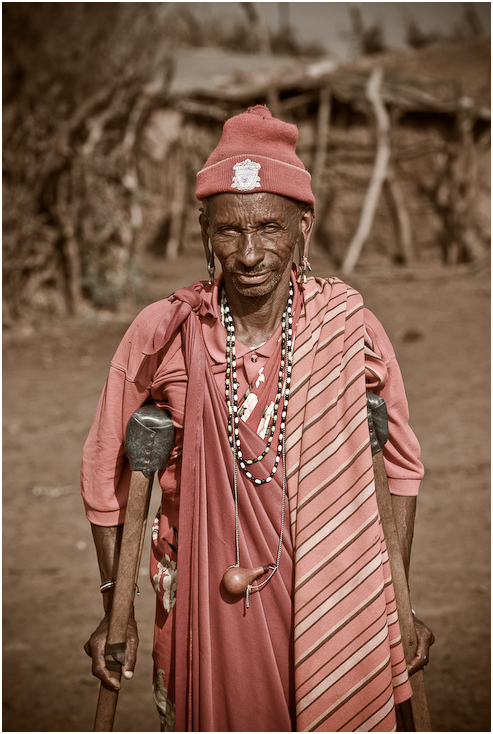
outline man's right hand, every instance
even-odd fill
[[[120,690],[121,684],[117,678],[112,677],[112,672],[107,670],[105,663],[105,658],[104,653],[108,632],[110,613],[108,612],[83,647],[85,651],[92,659],[92,672],[94,676],[100,679],[105,686],[112,690],[116,691]],[[132,615],[128,625],[126,646],[125,653],[125,663],[122,669],[122,675],[129,680],[132,677],[135,666],[139,641],[136,621]]]

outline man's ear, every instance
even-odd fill
[[[304,239],[305,249],[304,255],[307,256],[313,230],[315,218],[314,211],[312,207],[306,207],[301,216],[300,225],[301,233]]]

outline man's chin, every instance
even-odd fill
[[[273,289],[265,286],[255,286],[257,287],[252,287],[237,289],[238,293],[243,297],[256,298],[262,297],[268,295]]]
[[[282,278],[282,274],[278,272],[270,272],[267,277],[261,280],[261,282],[255,282],[255,278],[250,280],[244,277],[232,277],[233,286],[240,296],[255,298],[266,296],[273,292],[279,284]]]

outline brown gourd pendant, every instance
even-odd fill
[[[244,568],[237,566],[233,566],[227,569],[224,574],[222,579],[225,590],[233,596],[242,596],[246,593],[249,586],[256,580],[272,569],[270,565],[265,565],[252,569]]]

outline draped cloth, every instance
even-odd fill
[[[280,569],[262,591],[252,595],[251,607],[245,615],[242,602],[228,599],[220,585],[223,572],[234,563],[234,516],[232,455],[227,436],[227,407],[209,366],[199,320],[209,314],[199,292],[184,288],[175,294],[175,302],[145,350],[154,355],[180,327],[189,383],[185,410],[178,535],[178,584],[174,614],[176,731],[352,731],[359,730],[392,731],[395,727],[394,704],[411,696],[401,642],[386,549],[376,505],[366,412],[365,367],[372,387],[384,379],[384,364],[365,342],[362,297],[337,279],[310,279],[304,287],[303,302],[297,325],[286,433],[286,467],[289,502]],[[255,489],[238,471],[241,565],[252,567],[272,561],[277,549],[282,495],[279,470],[271,483]],[[266,444],[247,426],[240,423],[240,436],[248,456],[258,456]],[[272,456],[261,471],[269,474]]]
[[[261,592],[251,594],[250,607],[246,613],[243,599],[229,596],[221,583],[224,571],[235,562],[235,522],[233,458],[227,434],[228,413],[223,391],[218,387],[202,336],[201,322],[195,315],[208,316],[198,293],[185,288],[175,294],[174,307],[167,312],[146,348],[148,355],[158,352],[180,327],[186,366],[189,371],[185,411],[178,533],[176,604],[165,624],[174,626],[173,676],[167,693],[174,702],[177,731],[291,731],[294,723],[292,620],[292,549],[288,513],[284,517],[283,545],[279,569]],[[278,470],[272,482],[261,487],[254,486],[238,470],[240,560],[248,569],[276,561],[282,516],[282,473]],[[248,424],[240,421],[240,435],[245,456],[259,456],[266,444]],[[278,374],[281,344],[277,357],[272,359],[257,390],[259,402],[265,404],[272,399],[272,373]],[[274,449],[254,471],[261,478],[268,476],[274,462]],[[277,445],[278,431],[272,443]]]
[[[294,547],[295,586],[294,591],[294,633],[297,731],[391,731],[395,726],[394,703],[410,697],[410,690],[403,653],[387,554],[377,508],[368,431],[365,386],[365,361],[369,383],[375,388],[384,377],[385,364],[365,344],[362,297],[337,279],[324,280],[310,279],[305,287],[303,312],[297,330],[287,425],[287,469],[291,527]]]

